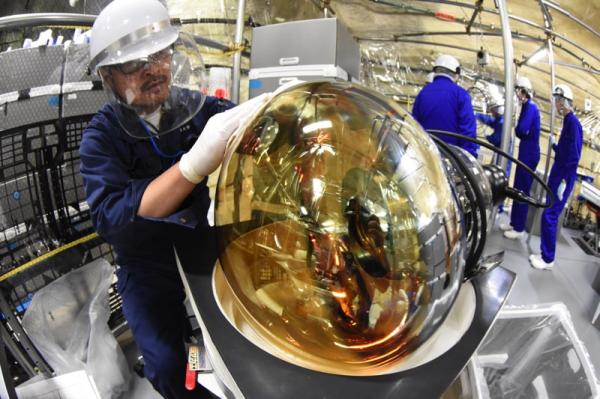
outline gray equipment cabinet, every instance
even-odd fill
[[[360,70],[360,49],[358,44],[343,24],[338,20],[333,18],[297,21],[254,28],[253,33],[251,60],[251,68],[249,73],[250,97],[254,97],[265,92],[273,91],[279,86],[295,79],[309,81],[325,79],[351,81],[358,81]]]

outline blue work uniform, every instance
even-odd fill
[[[501,143],[504,120],[504,115],[493,116],[487,115],[480,113],[476,113],[476,119],[493,129],[493,133],[485,138],[493,145],[500,149],[501,149]],[[507,164],[506,166],[505,173],[508,179],[510,176],[510,172],[512,164],[510,160],[507,160]],[[513,141],[511,136],[509,144],[509,153],[512,154],[513,148]],[[503,205],[500,203],[499,208],[500,212],[503,212]],[[494,163],[496,160],[499,155],[495,154],[494,159]]]
[[[544,210],[541,223],[541,254],[544,261],[548,263],[552,262],[555,258],[556,238],[558,219],[573,189],[577,176],[577,169],[582,152],[583,132],[581,124],[573,112],[569,112],[564,119],[563,125],[558,143],[553,146],[555,153],[555,160],[550,172],[548,180],[548,186],[555,197],[555,202],[553,206]],[[558,197],[558,188],[564,179],[566,186],[561,200]]]
[[[208,394],[201,386],[191,392],[184,388],[187,357],[184,340],[189,325],[183,301],[185,296],[182,282],[178,273],[173,250],[174,245],[193,241],[202,248],[204,259],[198,259],[197,267],[212,267],[216,258],[216,245],[213,231],[208,224],[206,216],[210,202],[205,180],[197,186],[176,212],[166,218],[145,218],[137,215],[142,195],[152,180],[171,167],[179,158],[182,152],[191,147],[210,117],[233,106],[231,102],[208,97],[199,113],[183,127],[154,139],[162,154],[178,154],[171,159],[159,156],[148,138],[135,138],[124,131],[116,117],[113,105],[107,104],[94,116],[84,132],[80,146],[81,170],[93,224],[99,235],[111,244],[116,255],[117,273],[117,288],[123,300],[123,311],[145,363],[144,372],[156,390],[166,398],[195,398]]]
[[[522,106],[517,125],[515,129],[515,134],[520,140],[518,159],[535,172],[540,158],[540,148],[539,144],[540,130],[540,114],[537,106],[530,98]],[[528,212],[528,205],[517,201],[513,201],[511,213],[511,225],[515,231],[520,232],[524,230]],[[514,187],[528,195],[533,181],[533,176],[525,170],[517,165],[514,181]]]
[[[472,107],[471,98],[467,91],[462,88],[448,77],[444,76],[436,76],[433,82],[426,85],[417,96],[412,111],[413,117],[422,125],[425,130],[440,130],[455,133],[474,138],[476,137],[476,122]],[[443,135],[438,136],[447,143],[461,147],[476,157],[480,146],[476,143]]]

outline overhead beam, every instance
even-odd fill
[[[96,19],[96,15],[68,13],[37,13],[33,14],[20,14],[0,17],[0,31],[18,28],[43,25],[50,26],[86,26],[91,27]]]
[[[568,43],[591,57],[600,63],[600,58],[590,51],[569,39],[563,35],[526,19],[509,14],[508,17],[513,20],[517,21],[542,31],[546,34],[550,34]],[[473,4],[454,1],[444,1],[443,4],[448,5],[472,9],[476,9]],[[497,15],[499,15],[498,11],[488,8],[482,7],[480,12],[485,12]],[[440,4],[439,0],[414,0],[420,2],[433,3]]]
[[[599,38],[600,38],[600,32],[597,31],[592,27],[583,21],[573,15],[556,4],[552,2],[546,0],[542,0],[542,3],[547,7],[549,7],[555,10],[574,21],[576,23],[583,27],[590,32]]]
[[[414,39],[394,38],[376,38],[358,37],[357,39],[360,41],[387,42],[396,42],[435,46],[455,49],[468,52],[475,53],[479,51],[472,48],[456,45]],[[577,88],[595,99],[600,100],[600,97],[590,92],[589,88],[585,88],[569,81],[570,80],[557,75],[557,77],[563,81],[568,82],[572,86]],[[535,66],[527,64],[523,66],[529,68],[541,73],[548,75],[551,73]],[[488,53],[493,58],[503,59],[503,55]],[[549,100],[545,99],[544,100],[549,102]]]
[[[466,27],[466,31],[469,35],[470,34],[471,28],[477,16],[482,10],[482,6],[483,0],[477,0],[475,4],[475,8],[471,17]]]
[[[548,49],[547,44],[543,44],[543,45],[534,51],[522,60],[520,61],[515,61],[516,65],[519,67],[525,64],[526,64],[538,54],[543,51],[545,50],[547,51]]]

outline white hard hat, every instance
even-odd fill
[[[498,98],[493,100],[492,101],[490,107],[489,106],[490,110],[491,110],[495,108],[497,113],[501,115],[505,114],[504,113],[504,99],[500,98]]]
[[[531,93],[532,91],[532,85],[530,81],[527,77],[521,76],[519,78],[518,76],[515,86],[518,87],[522,88],[524,89]]]
[[[442,54],[436,59],[434,64],[434,68],[438,67],[442,67],[456,74],[460,74],[460,64],[458,60],[454,57],[446,54]]]
[[[148,56],[168,47],[178,38],[178,29],[171,24],[167,9],[157,0],[115,0],[102,10],[96,19],[91,30],[90,47],[90,69],[94,71],[103,66],[118,64]]]
[[[553,91],[553,95],[556,96],[560,96],[567,99],[571,101],[573,101],[573,93],[569,86],[568,86],[564,84],[559,84],[557,85],[556,85]]]

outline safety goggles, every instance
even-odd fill
[[[164,61],[169,58],[173,55],[173,50],[171,46],[167,48],[162,50],[145,57],[123,63],[119,64],[112,65],[112,67],[116,69],[120,72],[127,75],[132,74],[137,72],[143,68],[148,64],[154,62],[159,62]]]

